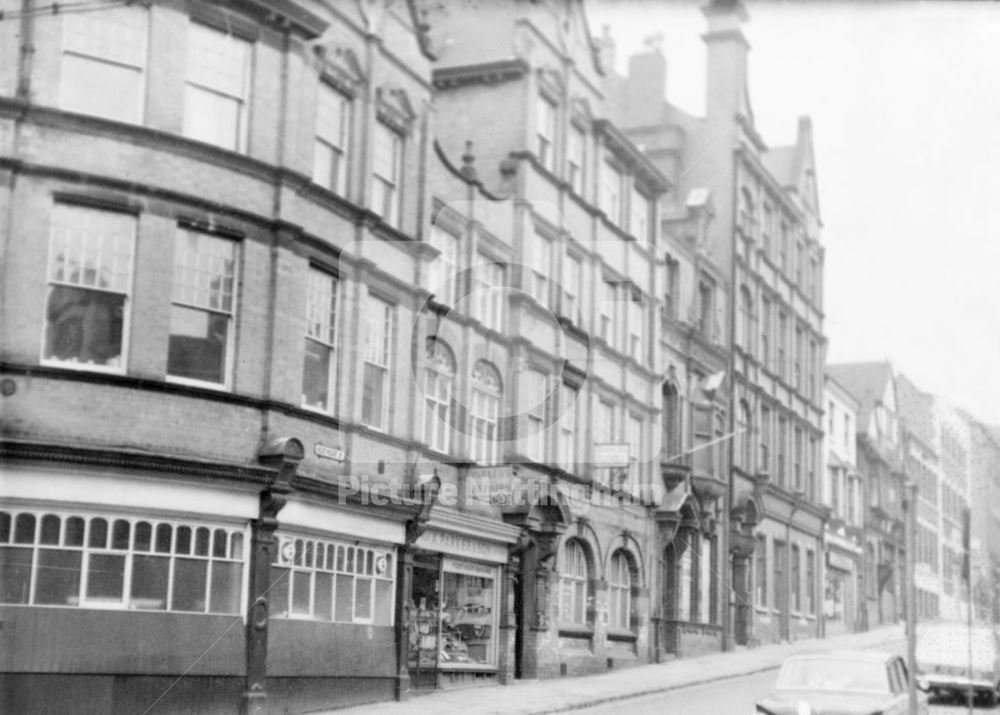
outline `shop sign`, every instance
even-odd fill
[[[827,553],[827,564],[831,567],[850,572],[854,570],[855,565],[854,560],[847,556],[832,551]]]
[[[594,466],[602,468],[625,467],[629,466],[630,462],[630,443],[603,443],[594,445]]]
[[[507,558],[507,549],[504,545],[479,539],[461,534],[430,529],[416,541],[416,546],[420,548],[469,558],[485,560],[496,562],[505,562]]]
[[[460,573],[480,577],[495,578],[497,566],[466,561],[453,558],[445,557],[443,560],[443,569],[445,572]]]
[[[314,452],[316,456],[324,459],[328,459],[339,462],[343,462],[347,456],[343,449],[328,446],[317,442],[314,447]]]

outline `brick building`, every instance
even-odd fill
[[[795,145],[768,148],[755,126],[747,86],[749,45],[741,27],[749,16],[743,2],[710,2],[701,8],[707,20],[706,116],[696,117],[667,102],[647,101],[665,94],[665,62],[656,44],[630,60],[630,73],[619,86],[620,117],[629,135],[676,184],[674,199],[708,191],[715,215],[707,230],[706,257],[716,270],[699,275],[699,311],[727,351],[725,433],[734,435],[727,459],[731,475],[723,475],[731,582],[729,615],[722,622],[738,643],[789,639],[820,634],[821,539],[826,511],[820,501],[823,357],[825,349],[822,306],[823,249],[819,242],[820,220],[810,121],[801,118]]]

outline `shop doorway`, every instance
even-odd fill
[[[440,644],[440,626],[441,620],[439,596],[440,590],[441,561],[439,557],[420,555],[414,562],[410,609],[412,613],[409,634],[408,663],[411,685],[414,690],[433,689],[438,688],[438,675]]]

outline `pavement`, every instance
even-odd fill
[[[432,712],[438,715],[467,715],[474,713],[497,715],[558,713],[748,675],[778,668],[789,655],[829,650],[893,648],[905,644],[904,626],[894,625],[861,633],[832,636],[824,639],[806,639],[788,643],[772,644],[629,668],[598,675],[544,680],[516,681],[509,685],[486,686],[437,691],[414,696],[403,702],[386,702],[370,705],[315,712],[342,715],[401,715],[414,712]]]

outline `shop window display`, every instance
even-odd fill
[[[422,680],[421,672],[452,668],[495,666],[497,654],[497,568],[489,565],[444,558],[424,560],[414,565],[409,640],[409,666],[416,674],[412,676],[418,688]]]

